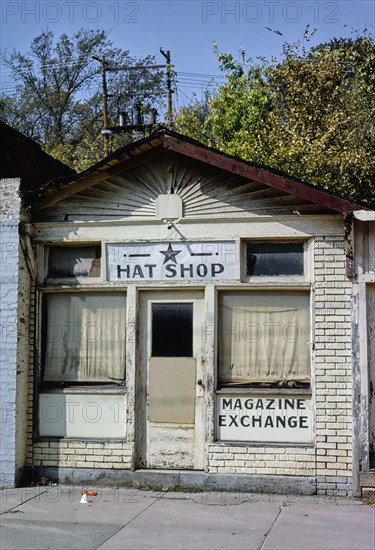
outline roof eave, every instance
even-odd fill
[[[87,187],[94,184],[104,173],[116,172],[116,167],[123,162],[134,164],[136,158],[147,152],[161,147],[165,149],[188,157],[279,190],[289,194],[294,195],[333,211],[347,214],[359,210],[370,210],[364,205],[358,204],[339,197],[320,188],[294,178],[277,170],[245,161],[202,144],[190,138],[163,128],[152,135],[122,147],[95,165],[71,178],[55,180],[48,183],[39,190],[28,194],[30,202],[38,203],[42,202],[41,208],[56,202],[69,195],[69,188],[75,186],[78,182]]]

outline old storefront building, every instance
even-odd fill
[[[17,384],[24,384],[23,403],[17,403],[25,430],[21,434],[24,471],[64,482],[96,481],[150,485],[313,494],[358,494],[364,453],[369,452],[369,427],[363,419],[353,456],[353,429],[358,387],[366,388],[364,415],[370,410],[369,355],[361,356],[362,368],[352,363],[352,293],[357,275],[353,253],[353,221],[357,212],[373,215],[359,206],[281,174],[222,154],[174,132],[162,131],[125,147],[81,174],[53,181],[24,196],[21,224],[28,239],[27,260],[31,267],[27,310],[18,314],[25,324],[17,345],[29,350]],[[362,284],[374,284],[373,261]],[[372,292],[363,315],[369,315]],[[368,457],[367,470],[375,467]]]

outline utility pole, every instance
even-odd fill
[[[108,95],[106,75],[106,63],[104,55],[101,58],[95,57],[92,58],[101,63],[102,78],[103,98],[103,126],[104,134],[103,132],[104,149],[106,154],[109,154],[109,144],[108,121]]]
[[[150,115],[150,124],[143,124],[143,120],[129,125],[122,125],[110,126],[109,122],[108,103],[108,98],[113,96],[108,94],[107,83],[107,72],[129,71],[147,69],[145,70],[166,68],[167,78],[167,123],[170,128],[173,124],[172,94],[171,61],[170,51],[164,51],[160,48],[161,53],[165,58],[168,64],[162,65],[139,65],[110,67],[107,63],[104,56],[98,57],[93,56],[93,59],[101,63],[102,82],[103,94],[103,127],[102,132],[104,149],[106,155],[110,154],[110,142],[109,144],[110,135],[114,133],[120,133],[131,130],[135,130],[139,131],[141,128],[144,132],[148,127],[153,127],[156,122],[156,110],[151,108]]]
[[[173,120],[172,97],[172,90],[171,67],[171,56],[169,50],[165,51],[160,47],[160,53],[165,57],[166,61],[167,85],[167,116],[168,126],[171,127],[173,126]]]

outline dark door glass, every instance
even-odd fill
[[[192,357],[193,353],[193,304],[179,303],[171,303],[155,304],[152,304],[152,356],[157,357]]]

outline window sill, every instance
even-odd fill
[[[105,445],[112,443],[128,443],[126,437],[105,437],[101,438],[95,437],[83,437],[61,436],[39,436],[33,441],[36,443],[53,442],[57,442],[64,441],[62,442],[83,443],[92,443]]]
[[[244,387],[228,387],[226,388],[221,388],[216,390],[216,394],[254,394],[258,395],[261,394],[265,395],[274,394],[282,394],[305,395],[311,395],[312,393],[311,388],[291,388],[285,387],[275,388],[266,388]]]
[[[288,277],[284,278],[276,277],[271,278],[267,277],[243,277],[242,282],[255,288],[275,288],[286,289],[290,288],[294,289],[296,288],[307,289],[311,288],[312,284],[311,281],[306,280],[306,278],[296,278]]]
[[[87,284],[91,285],[96,284],[101,284],[103,281],[103,277],[76,276],[78,277],[65,277],[55,278],[49,277],[45,279],[44,284],[46,286],[65,285],[70,286]]]
[[[237,447],[246,447],[279,448],[315,448],[315,443],[313,442],[300,443],[282,442],[277,442],[267,441],[263,442],[259,441],[247,441],[225,440],[216,440],[212,445],[219,445],[224,448]]]
[[[73,394],[71,393],[80,394],[126,394],[126,387],[106,386],[72,386],[70,387],[66,387],[60,388],[58,387],[40,388],[39,393],[46,394]]]

